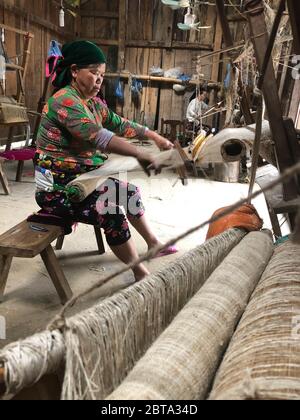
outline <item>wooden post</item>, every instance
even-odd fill
[[[294,51],[298,56],[300,53],[300,29],[299,24],[300,8],[300,4],[299,0],[287,0],[287,2],[289,13],[292,30],[293,34],[294,42]]]
[[[105,254],[105,248],[102,236],[102,234],[100,226],[94,226],[94,230],[98,247],[99,254],[101,255]]]
[[[42,112],[44,107],[46,103],[46,99],[49,86],[50,82],[50,77],[45,77],[43,91],[41,98],[39,100],[37,110],[37,115],[35,121],[34,132],[33,130],[32,145],[35,146],[36,144],[37,136],[42,116]]]
[[[29,60],[31,45],[33,37],[34,36],[29,33],[27,33],[25,37],[24,46],[23,57],[22,66],[23,70],[19,72],[18,73],[20,86],[19,84],[18,101],[20,104],[23,100],[25,103],[25,86],[24,84],[29,62]]]
[[[66,235],[61,235],[57,240],[55,247],[56,250],[62,250],[64,242],[65,236]]]
[[[293,35],[293,51],[296,55],[300,55],[300,31],[299,24],[300,8],[300,4],[299,0],[287,0],[287,2],[290,19]],[[299,111],[300,93],[300,80],[294,80],[290,76],[290,83],[293,89],[292,95],[292,99],[290,103],[290,107],[288,113],[289,117],[291,117],[298,126]],[[291,73],[291,69],[288,69],[288,74]],[[291,66],[293,66],[293,63],[289,64]]]
[[[221,22],[219,14],[217,17],[217,23],[215,35],[214,46],[214,51],[219,51],[222,47],[222,35],[223,37]],[[214,81],[219,81],[219,74],[220,58],[221,54],[220,53],[215,56],[214,56],[213,60],[211,76],[211,80]]]
[[[264,96],[272,133],[275,142],[275,146],[279,168],[281,172],[293,165],[293,160],[283,121],[282,111],[278,91],[276,79],[272,61],[270,60],[266,71],[263,89]],[[258,0],[246,0],[245,5],[255,52],[258,67],[261,72],[263,66],[264,60],[267,50],[268,41],[269,37],[265,20],[262,2]],[[298,188],[295,179],[292,179],[284,184],[284,199],[287,201],[296,198],[298,194]]]
[[[80,39],[81,35],[81,20],[82,16],[81,14],[80,7],[81,6],[77,7],[75,13],[76,13],[75,24],[75,32],[76,38]]]
[[[2,164],[3,161],[0,157],[0,182],[3,188],[6,195],[9,195],[10,193],[8,182],[6,175],[3,169]]]
[[[223,0],[216,0],[216,5],[222,29],[224,41],[227,48],[234,46],[234,44],[226,14]],[[250,107],[248,102],[247,95],[242,83],[242,79],[239,79],[239,87],[241,91],[240,93],[241,97],[241,109],[245,118],[246,125],[253,124],[254,122],[253,118],[251,114]],[[228,55],[231,55],[230,51]]]
[[[7,281],[8,276],[10,269],[13,257],[9,255],[0,255],[0,303],[2,303],[4,298],[4,293]]]
[[[56,256],[51,245],[50,245],[42,251],[40,255],[44,263],[52,281],[57,292],[60,298],[62,304],[64,304],[69,300],[70,300],[73,295],[72,291],[64,274],[60,266]]]
[[[118,47],[119,45],[118,54],[118,71],[120,72],[124,70],[125,68],[125,53],[126,31],[126,0],[119,0],[119,28]],[[123,107],[122,103],[118,100],[117,99],[116,110],[117,114],[122,114],[123,112]]]

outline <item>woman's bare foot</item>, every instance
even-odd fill
[[[140,264],[134,268],[133,271],[136,283],[137,282],[141,280],[145,277],[150,274],[150,273],[146,267],[142,264]]]

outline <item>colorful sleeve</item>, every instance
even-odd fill
[[[108,108],[100,104],[96,104],[102,116],[102,121],[103,127],[109,130],[114,132],[119,135],[126,138],[143,137],[148,129],[147,127],[141,125],[123,118],[116,114]]]
[[[56,120],[60,125],[71,137],[75,139],[92,143],[96,143],[99,132],[103,127],[91,119],[84,104],[79,100],[70,95],[64,94],[64,91],[58,91],[59,96],[54,95],[51,108],[51,113],[50,118]]]

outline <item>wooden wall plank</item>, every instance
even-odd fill
[[[43,27],[41,22],[47,21],[54,26],[58,24],[58,8],[50,5],[48,0],[5,0],[5,4],[22,10],[22,14],[15,14],[2,8],[0,2],[0,22],[25,31],[29,31],[34,34],[35,38],[33,39],[26,81],[26,104],[29,109],[36,110],[38,101],[42,91],[45,73],[45,63],[50,42],[51,39],[55,39],[63,43],[68,39],[58,34],[47,27]],[[7,52],[10,57],[16,57],[23,48],[23,36],[19,37],[12,33],[5,31],[6,39],[5,45]],[[7,95],[14,95],[16,90],[16,76],[15,72],[8,72],[8,84]],[[75,20],[70,15],[66,14],[66,30],[72,28]],[[31,22],[28,18],[33,15],[37,21]],[[60,31],[63,35],[64,30]],[[0,133],[1,138],[3,133]]]

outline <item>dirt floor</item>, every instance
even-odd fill
[[[141,172],[129,174],[128,180],[140,186],[148,217],[153,229],[163,242],[208,219],[216,209],[231,204],[247,194],[248,185],[244,184],[229,184],[216,182],[201,178],[194,178],[189,180],[188,186],[182,186],[175,173],[168,173],[148,178]],[[14,258],[5,293],[5,300],[0,306],[0,319],[2,323],[6,322],[6,339],[0,338],[0,347],[44,329],[61,307],[58,297],[40,257],[32,259]],[[106,253],[102,256],[98,256],[93,227],[80,224],[74,233],[66,237],[63,250],[56,252],[62,267],[74,293],[78,293],[114,271],[122,265],[112,253],[106,243]],[[0,235],[38,209],[34,199],[35,186],[33,176],[33,168],[31,162],[26,162],[22,183],[13,183],[17,165],[14,161],[4,165],[11,188],[11,195],[5,197],[0,185]],[[116,278],[100,289],[83,299],[69,311],[70,315],[117,291],[133,282],[133,275],[129,272],[120,278]],[[182,240],[178,245],[180,253],[157,259],[147,264],[151,272],[158,270],[164,266],[170,264],[182,254],[205,241],[207,228]],[[254,203],[265,223],[266,229],[271,227],[264,198],[260,196]],[[140,254],[145,252],[147,248],[143,240],[136,232],[132,232]]]

